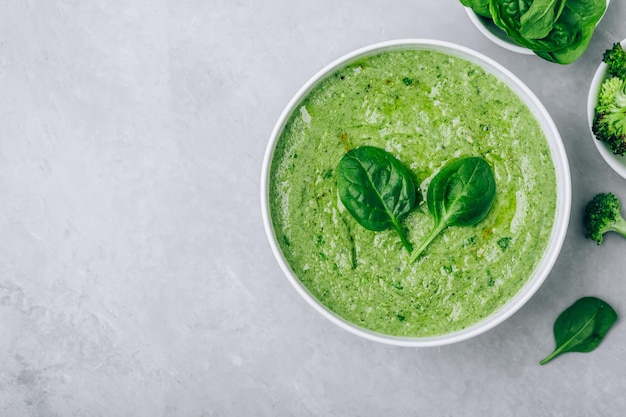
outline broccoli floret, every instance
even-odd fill
[[[609,144],[612,152],[617,155],[622,155],[626,154],[626,79],[621,79],[617,77],[612,77],[603,82],[599,96],[592,127],[593,132],[596,138]]]
[[[619,43],[615,43],[611,49],[606,50],[603,56],[603,60],[607,65],[609,74],[612,76],[618,77],[622,79],[626,79],[626,51],[624,51]]]
[[[620,201],[613,193],[599,193],[586,206],[583,219],[586,230],[586,237],[592,239],[599,245],[602,243],[604,234],[610,231],[617,232],[626,238],[626,222],[620,213],[621,205]]]

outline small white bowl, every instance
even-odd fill
[[[596,71],[591,83],[587,103],[587,114],[589,127],[593,141],[600,154],[610,167],[623,178],[626,178],[626,156],[615,155],[611,151],[609,145],[605,142],[597,140],[592,130],[592,126],[599,94],[602,83],[608,78],[607,73],[608,67],[603,61]],[[622,48],[626,50],[626,38],[621,43]]]
[[[466,7],[465,9],[468,16],[472,22],[483,35],[496,44],[510,51],[527,55],[534,55],[533,51],[524,47],[519,45],[510,39],[511,38],[490,19],[476,14],[470,7]]]
[[[561,249],[568,227],[571,205],[571,178],[566,152],[557,128],[544,106],[526,85],[511,72],[495,61],[471,49],[447,42],[427,39],[405,39],[379,43],[365,47],[347,54],[328,65],[311,78],[296,94],[287,105],[274,127],[270,137],[264,158],[260,182],[262,217],[267,237],[273,253],[283,272],[299,294],[317,311],[336,325],[352,333],[367,339],[382,343],[399,346],[420,347],[440,346],[465,340],[481,334],[503,322],[521,308],[539,289],[554,265]],[[355,60],[386,51],[399,49],[418,49],[433,50],[449,54],[469,61],[480,66],[487,72],[495,76],[511,88],[528,107],[536,118],[547,139],[555,169],[556,179],[556,211],[552,230],[548,245],[536,270],[517,294],[506,302],[504,306],[483,320],[462,330],[438,336],[422,337],[403,337],[384,334],[369,330],[350,322],[331,311],[317,300],[300,281],[291,269],[282,252],[276,238],[270,213],[270,170],[277,142],[291,114],[298,109],[302,101],[319,82]]]
[[[466,12],[471,21],[482,34],[496,44],[510,51],[527,55],[534,55],[533,51],[517,44],[501,29],[490,19],[478,15],[469,7],[465,7]],[[605,10],[605,15],[611,0],[606,1],[607,6]],[[603,19],[599,18],[598,24]]]

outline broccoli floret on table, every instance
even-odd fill
[[[586,237],[592,239],[599,245],[603,242],[603,235],[610,231],[617,232],[626,238],[626,222],[620,212],[621,206],[620,200],[613,193],[599,193],[586,206],[583,219],[586,230]]]

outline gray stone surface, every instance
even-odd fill
[[[0,393],[1,417],[132,416],[619,416],[626,407],[626,326],[620,320],[599,349],[589,354],[569,354],[542,368],[536,362],[553,349],[552,324],[558,313],[581,295],[600,295],[626,315],[626,240],[611,235],[601,248],[583,238],[581,207],[595,192],[611,190],[626,201],[626,181],[613,173],[597,153],[589,135],[585,115],[587,90],[603,49],[626,36],[626,4],[614,0],[584,56],[573,65],[561,67],[530,56],[517,55],[492,44],[473,27],[456,0],[368,1],[207,0],[61,1],[4,0],[0,4]],[[332,60],[356,48],[384,40],[421,37],[451,41],[476,49],[504,64],[530,86],[548,108],[562,134],[572,167],[573,209],[567,240],[554,270],[536,296],[506,323],[472,340],[438,349],[395,348],[364,340],[335,327],[304,302],[281,273],[266,242],[259,208],[259,180],[262,158],[271,129],[288,100],[309,77]]]

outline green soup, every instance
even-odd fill
[[[547,141],[537,121],[522,100],[505,84],[473,63],[439,52],[423,50],[395,50],[364,58],[339,70],[322,81],[308,94],[289,118],[277,142],[270,171],[270,215],[281,250],[294,273],[315,298],[338,315],[359,326],[385,334],[403,336],[433,336],[463,329],[494,313],[519,291],[535,270],[547,246],[554,220],[556,203],[556,177]],[[430,179],[451,159],[466,156],[481,156],[492,166],[496,180],[496,201],[487,218],[474,227],[449,227],[433,241],[416,263],[408,263],[409,255],[395,231],[373,232],[362,228],[342,206],[337,195],[335,169],[345,151],[363,145],[377,146],[391,152],[412,172],[421,197],[420,203],[403,223],[409,240],[416,246],[434,225],[424,200]]]

